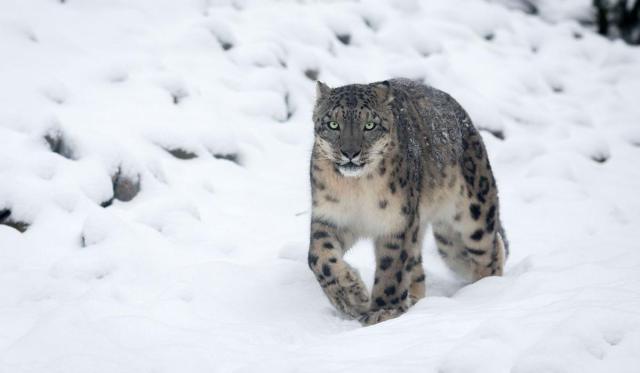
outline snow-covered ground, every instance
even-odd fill
[[[546,17],[529,16],[501,1],[467,0],[331,2],[172,0],[4,0],[0,5],[0,220],[0,320],[0,372],[493,372],[639,372],[640,363],[640,50],[601,38],[570,19],[584,14],[590,1],[539,1]],[[400,76],[419,79],[449,92],[465,106],[484,136],[501,191],[503,220],[512,246],[505,276],[464,286],[444,268],[429,237],[424,248],[429,295],[402,317],[367,328],[336,315],[306,265],[309,211],[308,160],[313,133],[310,120],[315,76],[333,86]],[[371,285],[374,266],[370,243],[362,242],[347,256]]]

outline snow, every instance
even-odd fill
[[[6,0],[0,8],[0,212],[10,210],[9,221],[30,224],[24,233],[0,223],[0,372],[316,372],[636,372],[640,364],[640,167],[639,50],[598,36],[578,23],[588,1],[537,1],[541,17],[524,14],[510,1],[467,0],[462,7],[447,1],[280,2],[246,1],[100,1]],[[366,328],[335,313],[306,265],[309,208],[308,161],[312,138],[311,112],[315,91],[307,69],[332,86],[402,76],[419,79],[451,93],[467,109],[485,139],[501,193],[502,216],[512,247],[505,275],[468,285],[453,277],[438,257],[431,237],[424,246],[428,296],[400,318]],[[346,256],[371,286],[374,266],[370,242],[362,241]],[[114,199],[114,180],[126,180],[141,188],[129,202]]]

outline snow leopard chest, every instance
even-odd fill
[[[319,180],[321,188],[316,187],[314,194],[314,204],[313,213],[314,217],[331,221],[341,227],[347,228],[358,235],[371,237],[398,233],[403,228],[405,217],[402,213],[402,199],[398,190],[392,191],[387,180],[373,175],[369,177],[352,178],[338,177],[326,177]]]

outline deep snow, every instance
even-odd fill
[[[544,18],[529,16],[498,1],[469,0],[321,2],[103,0],[99,1],[5,0],[0,6],[0,211],[11,211],[8,220],[30,224],[25,234],[0,224],[0,372],[328,372],[638,372],[640,368],[640,120],[640,50],[601,38],[570,19],[585,13],[585,1],[541,1]],[[451,93],[468,110],[485,139],[501,193],[503,219],[512,247],[505,275],[464,286],[445,269],[429,238],[424,248],[428,297],[400,318],[366,328],[335,314],[306,265],[309,211],[308,160],[312,138],[311,111],[314,95],[313,75],[333,86],[400,76],[419,79]],[[347,256],[371,285],[374,265],[369,242],[362,242]],[[112,201],[114,174],[141,186],[140,192],[129,202]]]

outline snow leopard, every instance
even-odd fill
[[[310,178],[312,202],[308,265],[331,303],[339,312],[368,326],[400,316],[425,295],[425,274],[422,261],[422,242],[430,224],[438,252],[448,267],[468,281],[476,281],[488,276],[501,276],[508,253],[508,244],[500,218],[498,192],[483,140],[463,107],[447,93],[416,81],[400,78],[367,84],[353,84],[332,88],[318,81],[316,88],[316,102],[313,110],[314,138],[310,164]],[[344,255],[360,238],[368,238],[374,241],[376,264],[374,283],[370,294],[356,269],[344,260]]]

